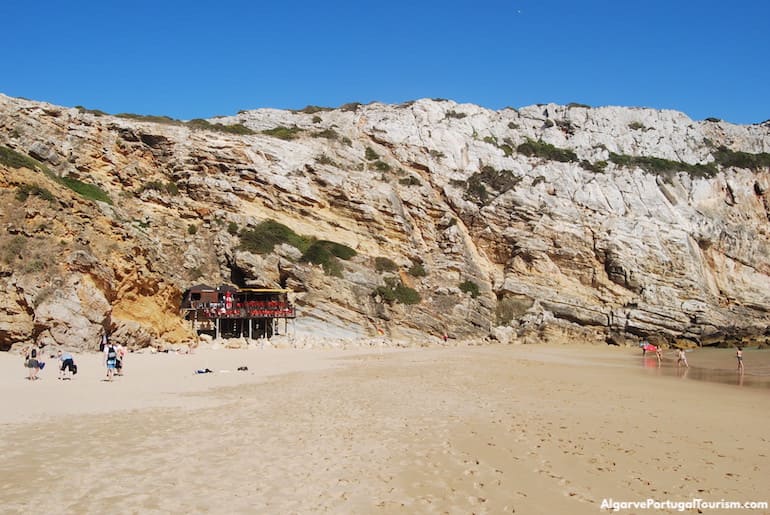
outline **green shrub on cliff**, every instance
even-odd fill
[[[274,128],[270,129],[263,130],[262,133],[271,136],[281,139],[286,140],[292,140],[297,138],[302,133],[302,129],[296,126],[291,127],[279,126]]]
[[[478,286],[474,281],[467,280],[459,284],[459,288],[462,292],[470,294],[472,298],[476,298],[480,295],[480,291]]]
[[[137,190],[137,194],[141,194],[145,191],[150,190],[157,191],[161,193],[167,193],[173,195],[177,195],[179,191],[178,187],[172,182],[164,183],[161,181],[150,181],[145,183]]]
[[[112,201],[107,193],[97,186],[80,180],[68,177],[60,177],[54,174],[47,166],[28,156],[7,147],[0,145],[0,164],[4,164],[13,168],[25,168],[42,172],[45,176],[58,183],[65,186],[86,199],[104,202],[108,204],[112,205]]]
[[[192,129],[208,130],[239,135],[246,135],[255,134],[255,132],[242,124],[231,124],[211,123],[204,119],[192,119],[185,124]]]
[[[375,258],[375,270],[379,272],[392,272],[398,270],[398,265],[392,260],[386,257],[379,256]]]
[[[528,139],[525,143],[520,144],[517,148],[517,152],[529,157],[538,157],[549,160],[561,162],[575,162],[579,159],[573,150],[558,148],[551,144],[541,141],[537,141]]]
[[[262,222],[252,229],[245,229],[240,232],[240,248],[258,254],[266,254],[272,252],[275,246],[284,243],[291,245],[303,252],[310,246],[312,239],[301,236],[285,225],[271,219]]]
[[[300,113],[309,114],[315,114],[320,112],[324,112],[334,110],[330,107],[319,106],[315,105],[308,105],[301,109],[295,110],[291,110],[291,112],[296,114]]]
[[[637,167],[650,173],[669,176],[678,172],[685,172],[694,177],[713,177],[718,172],[717,167],[713,164],[691,164],[679,161],[674,161],[656,157],[644,156],[632,156],[610,152],[609,160],[617,165],[625,167]]]
[[[25,254],[25,250],[27,243],[27,238],[21,235],[17,235],[2,245],[2,259],[4,263],[9,264],[13,263],[17,258],[23,258],[23,254]]]
[[[342,244],[326,240],[317,240],[313,237],[300,235],[285,225],[269,218],[251,229],[244,229],[239,234],[241,242],[239,248],[257,254],[266,254],[272,252],[276,245],[285,244],[291,245],[303,253],[299,261],[322,265],[328,275],[341,276],[342,266],[338,259],[348,260],[357,254],[355,250]]]
[[[368,161],[374,161],[379,159],[379,154],[370,147],[367,147],[365,151],[365,159]]]
[[[413,305],[421,302],[421,297],[417,291],[405,285],[394,277],[385,278],[385,285],[376,287],[372,293],[372,296],[378,296],[386,302],[391,303],[396,302],[407,305]]]
[[[10,148],[0,145],[0,164],[8,166],[12,168],[27,168],[31,170],[45,170],[45,166],[34,159],[24,154],[22,154]]]
[[[423,277],[427,276],[427,273],[424,267],[421,263],[415,263],[409,270],[408,272],[411,276],[416,277]]]
[[[15,197],[21,202],[25,202],[29,196],[36,196],[51,203],[55,203],[56,199],[52,193],[48,190],[35,184],[22,184],[17,189]]]
[[[86,113],[91,114],[95,116],[105,116],[109,114],[105,112],[97,109],[89,109],[82,106],[79,105],[74,107],[81,113]]]
[[[347,260],[356,255],[355,250],[342,244],[326,240],[317,240],[312,243],[303,254],[301,261],[321,265],[327,275],[342,277],[342,265],[338,259]]]
[[[321,264],[322,259],[318,256],[330,255],[345,260],[349,260],[357,254],[355,250],[343,244],[326,240],[314,240],[304,252],[302,260],[319,264]],[[316,260],[321,259],[321,261]]]
[[[117,117],[139,121],[175,125],[180,125],[184,123],[180,120],[179,120],[163,115],[144,115],[132,113],[119,113],[115,115]]]
[[[466,117],[467,117],[467,113],[457,112],[453,110],[446,111],[445,118],[449,118],[462,119]]]
[[[479,172],[475,173],[467,179],[464,198],[480,205],[486,205],[489,201],[489,196],[491,191],[503,193],[515,187],[522,179],[509,170],[496,170],[493,166],[485,165]]]
[[[374,162],[372,166],[377,170],[383,172],[387,172],[391,170],[391,166],[386,163],[380,160]]]
[[[83,197],[90,200],[99,201],[112,205],[113,203],[107,193],[97,186],[92,184],[68,177],[59,177],[58,181]]]
[[[713,154],[716,163],[722,166],[741,168],[755,170],[764,167],[770,167],[770,153],[761,153],[755,154],[731,150],[726,147],[722,146]]]

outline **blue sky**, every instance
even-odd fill
[[[400,102],[426,97],[469,102],[495,109],[551,102],[654,107],[684,111],[695,120],[713,116],[736,123],[755,123],[770,119],[770,1],[608,0],[408,1],[271,2],[222,0],[211,2],[164,0],[124,2],[77,1],[3,2],[0,8],[0,48],[4,48],[0,79],[0,93],[67,106],[79,105],[112,113],[157,114],[183,119],[233,114],[240,110],[263,107],[300,108],[308,105],[337,106],[349,102]]]

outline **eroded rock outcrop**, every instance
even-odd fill
[[[349,105],[339,109],[259,110],[197,123],[142,117],[121,117],[0,96],[0,146],[31,161],[0,164],[2,263],[0,305],[0,349],[25,341],[89,347],[105,326],[131,346],[193,339],[176,312],[181,291],[195,282],[293,288],[299,308],[296,332],[349,338],[380,335],[420,343],[448,332],[453,338],[489,337],[508,342],[564,338],[620,342],[653,335],[668,341],[719,342],[728,337],[766,338],[770,281],[768,188],[770,184],[770,124],[739,126],[713,121],[695,122],[678,112],[628,108],[543,105],[497,111],[455,102],[422,100],[401,105]],[[305,257],[301,244],[284,241],[260,254],[243,246],[243,234],[272,218],[309,240],[327,240],[355,250],[355,256],[320,265]]]

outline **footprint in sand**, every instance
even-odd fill
[[[479,497],[475,496],[469,496],[467,499],[470,504],[475,505],[482,504],[486,502],[486,498]]]

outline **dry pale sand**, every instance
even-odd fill
[[[96,355],[79,357],[81,372],[73,381],[58,381],[51,362],[39,382],[28,382],[18,355],[0,355],[0,477],[0,512],[5,513],[524,513],[599,513],[602,501],[688,500],[769,501],[770,389],[696,381],[674,374],[671,362],[648,370],[637,350],[602,347],[509,346],[361,352],[310,350],[203,351],[195,355],[129,355],[125,376],[104,384]],[[193,375],[194,369],[213,368],[216,374]],[[623,513],[676,512],[676,510],[629,510]],[[703,510],[707,513],[739,513],[745,510]],[[249,372],[234,371],[243,364]]]

